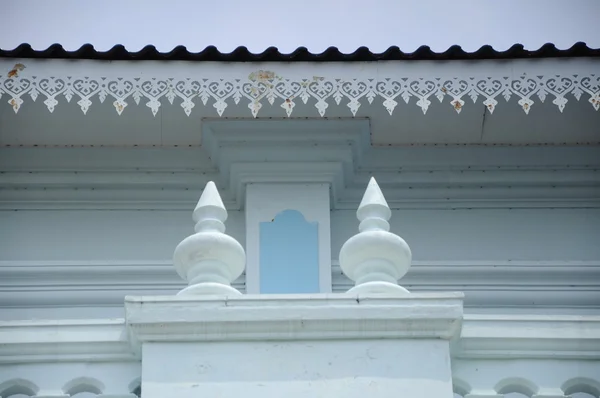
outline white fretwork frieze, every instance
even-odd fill
[[[197,105],[212,107],[220,117],[228,106],[247,104],[248,112],[256,117],[265,105],[282,107],[282,115],[291,116],[297,103],[313,103],[319,116],[326,116],[330,104],[345,104],[353,116],[364,105],[383,106],[391,115],[400,103],[417,105],[425,114],[433,101],[437,100],[454,108],[458,114],[469,103],[482,103],[491,114],[500,103],[515,99],[526,114],[538,102],[551,101],[561,113],[570,101],[587,100],[596,110],[600,110],[600,67],[592,59],[588,62],[563,64],[553,60],[549,65],[543,61],[525,63],[513,61],[510,65],[489,64],[435,63],[371,63],[326,65],[318,64],[291,65],[279,64],[248,64],[244,65],[211,63],[198,64],[173,62],[167,63],[98,62],[94,61],[28,61],[0,60],[0,98],[5,98],[16,113],[29,100],[42,100],[51,113],[63,100],[76,102],[85,114],[94,103],[111,101],[119,116],[130,104],[145,104],[155,116],[163,103],[179,105],[188,116]]]

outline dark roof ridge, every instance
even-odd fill
[[[466,52],[459,45],[454,45],[442,52],[433,52],[429,46],[421,46],[413,52],[403,52],[395,45],[380,53],[373,53],[367,47],[361,46],[351,53],[342,53],[335,47],[330,47],[321,53],[312,53],[305,47],[299,47],[289,54],[282,53],[275,47],[270,47],[259,53],[253,53],[243,46],[238,47],[229,53],[220,52],[215,46],[209,46],[199,52],[189,52],[185,46],[178,46],[167,52],[160,52],[152,45],[148,45],[136,52],[129,51],[122,45],[116,45],[106,51],[98,51],[90,44],[84,44],[78,50],[67,51],[59,44],[54,44],[43,50],[35,50],[26,42],[11,50],[0,49],[0,58],[77,59],[110,60],[169,60],[238,62],[344,62],[410,60],[472,60],[495,59],[520,59],[574,57],[600,57],[600,49],[589,48],[584,42],[578,42],[569,48],[561,50],[551,43],[546,43],[536,50],[526,50],[522,44],[515,44],[505,51],[498,51],[489,45],[484,45],[474,52]]]

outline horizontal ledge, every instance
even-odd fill
[[[38,281],[42,283],[49,278],[56,276],[63,278],[67,278],[79,275],[89,275],[122,276],[138,278],[158,276],[162,278],[168,275],[174,276],[173,281],[182,281],[176,275],[171,260],[56,260],[52,261],[44,260],[0,260],[0,275],[3,279],[24,277],[28,275],[38,276]],[[566,261],[558,260],[414,260],[406,278],[410,278],[417,275],[427,276],[434,276],[444,272],[452,274],[464,274],[469,277],[465,283],[476,280],[474,272],[496,273],[505,275],[535,273],[542,278],[547,277],[548,273],[572,273],[576,271],[589,272],[600,275],[600,260],[589,260]],[[342,273],[338,260],[332,259],[331,266],[333,275]],[[488,280],[488,284],[493,284],[495,280]],[[36,282],[29,279],[28,283]]]
[[[465,306],[470,307],[555,307],[559,306],[592,308],[600,303],[600,261],[482,261],[448,261],[416,260],[408,273],[399,283],[413,292],[430,291],[465,291]],[[178,276],[170,260],[72,261],[0,261],[0,306],[13,308],[88,305],[122,305],[125,295],[151,295],[174,294],[186,286],[185,282]],[[334,292],[345,292],[354,285],[342,272],[337,260],[332,260],[332,287]],[[239,290],[245,291],[244,275],[232,284]]]
[[[130,346],[122,319],[102,319],[98,320],[25,321],[9,321],[0,322],[0,363],[53,362],[78,361],[114,361],[135,360],[135,356]]]
[[[66,195],[60,198],[37,195],[33,198],[8,198],[5,192],[0,194],[0,210],[142,210],[157,210],[192,211],[196,201],[190,199],[154,200],[132,197],[120,200],[84,197],[77,197],[80,195]],[[579,209],[595,209],[600,208],[600,191],[597,197],[564,198],[556,197],[551,198],[495,199],[463,199],[447,198],[403,200],[387,200],[389,207],[393,210],[444,210],[497,209],[552,209],[556,208]],[[335,204],[335,210],[357,210],[360,200],[346,201]],[[224,205],[230,211],[236,211],[241,210],[241,204],[223,199]]]
[[[579,261],[475,260],[454,260],[450,261],[428,260],[415,260],[403,281],[409,284],[435,284],[448,281],[466,286],[484,284],[488,286],[511,284],[531,286],[536,285],[572,285],[582,281],[589,286],[597,286],[600,282],[600,260]],[[183,284],[184,282],[177,276],[170,260],[76,260],[38,261],[4,260],[0,262],[0,281],[10,281],[10,286],[17,286],[21,278],[29,286],[52,286],[56,281],[60,281],[61,285],[68,281],[71,286],[82,285],[88,286],[96,284],[101,285],[105,283],[121,286],[151,284]],[[337,260],[332,260],[331,269],[334,279],[345,278]],[[522,280],[527,276],[536,276],[536,280]]]
[[[552,167],[534,168],[498,168],[493,166],[476,169],[422,169],[414,170],[404,167],[392,171],[374,169],[364,170],[354,176],[347,176],[350,182],[359,190],[368,182],[368,176],[376,175],[382,189],[393,188],[406,188],[423,189],[453,186],[496,188],[512,186],[516,187],[555,186],[593,186],[600,183],[600,175],[595,168]],[[220,181],[220,173],[216,170],[195,171],[187,170],[168,170],[153,171],[117,170],[111,171],[74,169],[61,171],[43,170],[4,171],[0,172],[0,184],[4,187],[50,188],[57,187],[77,188],[94,187],[101,188],[143,186],[180,187],[200,190],[208,180]],[[263,178],[301,174],[320,173],[320,167],[315,166],[314,160],[309,161],[279,162],[272,161],[266,162],[232,162],[230,166],[235,172],[247,176],[258,175]],[[319,162],[327,168],[326,172],[337,171],[342,168],[343,161]]]
[[[396,296],[384,294],[360,294],[356,295],[352,294],[253,294],[230,296],[222,296],[218,295],[210,296],[127,296],[124,302],[134,304],[155,304],[160,305],[197,304],[210,305],[210,308],[249,308],[258,306],[266,308],[277,307],[308,307],[321,308],[325,306],[338,305],[356,307],[360,305],[365,306],[398,305],[410,303],[427,304],[434,304],[448,300],[462,300],[463,294],[459,292],[445,292],[443,293],[427,293]]]
[[[543,359],[600,359],[600,316],[589,315],[585,316],[569,315],[553,316],[547,315],[465,315],[460,338],[453,343],[452,352],[454,357],[460,358],[499,359],[536,358]]]
[[[245,295],[233,297],[125,297],[126,321],[136,340],[141,342],[204,341],[242,341],[340,339],[409,338],[450,339],[459,331],[462,314],[462,293],[409,294],[403,297],[350,295],[346,294],[283,295]]]
[[[462,321],[462,331],[459,337],[452,342],[452,354],[454,358],[479,359],[528,359],[532,358],[549,359],[600,359],[600,316],[555,315],[551,316],[529,315],[485,315],[465,314]],[[0,364],[73,361],[110,361],[137,360],[128,341],[125,319],[99,319],[95,320],[25,321],[0,321]],[[179,301],[171,297],[148,297],[139,299],[159,302]],[[211,302],[217,308],[224,303],[224,299],[216,299]],[[286,296],[270,299],[270,305],[283,300]],[[146,337],[150,337],[158,325],[154,324]],[[304,307],[313,310],[319,303],[313,300],[313,306]],[[195,329],[196,333],[207,333],[207,329]],[[163,331],[162,338],[169,339],[168,331]],[[197,309],[198,298],[189,309]],[[245,304],[250,305],[257,300],[256,296]],[[331,295],[340,297],[338,301],[348,300],[342,295]],[[175,339],[183,337],[176,334]],[[146,325],[138,324],[141,329]],[[307,302],[301,299],[295,302]]]

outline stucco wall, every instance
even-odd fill
[[[597,275],[600,268],[600,203],[597,198],[598,150],[591,147],[499,148],[497,152],[487,148],[400,148],[369,149],[353,184],[331,213],[331,252],[334,292],[349,288],[351,282],[342,276],[336,263],[341,244],[358,231],[355,210],[369,175],[376,176],[392,209],[391,230],[404,238],[412,248],[415,265],[406,278],[411,290],[459,290],[467,292],[467,309],[478,299],[479,306],[508,305],[508,300],[495,298],[500,294],[515,297],[510,306],[524,304],[527,291],[537,291],[528,305],[552,307],[559,311],[589,311],[599,303]],[[194,230],[190,214],[206,180],[224,178],[213,168],[206,152],[200,148],[125,149],[95,148],[1,148],[0,153],[0,279],[0,318],[9,319],[122,316],[122,298],[127,294],[172,294],[185,286],[170,264],[175,246]],[[227,232],[246,246],[245,210],[236,210],[236,200],[226,182],[219,187],[229,211]],[[481,189],[488,196],[468,203],[459,198],[475,193],[455,184],[472,179],[496,183],[493,189]],[[490,164],[507,172],[467,176],[457,169],[471,163],[492,172]],[[41,302],[54,307],[52,311],[37,307]],[[435,196],[434,203],[413,198]],[[486,281],[497,282],[499,276],[505,281],[491,287]],[[447,205],[442,190],[447,190],[451,204]],[[518,167],[537,172],[533,178]],[[540,198],[529,202],[521,200],[524,196]],[[67,309],[69,302],[84,307]],[[243,276],[235,286],[243,289]],[[527,275],[518,272],[528,267]],[[497,185],[504,180],[508,186]]]
[[[600,245],[596,245],[600,230],[600,209],[487,209],[459,210],[395,210],[391,216],[391,231],[403,237],[410,244],[415,260],[596,260],[600,258]],[[175,247],[184,237],[194,232],[190,211],[83,211],[51,210],[47,211],[0,211],[0,261],[15,260],[38,261],[61,260],[169,260]],[[332,211],[331,216],[332,256],[335,260],[342,245],[349,237],[358,232],[358,222],[353,211]],[[245,246],[244,211],[230,211],[226,224],[228,233]]]

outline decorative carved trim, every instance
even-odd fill
[[[211,105],[220,117],[230,105],[245,105],[252,116],[256,117],[265,104],[280,106],[282,115],[291,116],[297,103],[313,103],[319,116],[325,117],[329,105],[345,103],[354,117],[360,107],[381,103],[391,115],[399,104],[413,101],[425,114],[433,100],[445,101],[459,113],[469,100],[476,104],[479,100],[492,113],[500,101],[515,98],[526,114],[538,100],[542,102],[550,98],[561,113],[570,100],[580,100],[583,96],[596,110],[600,109],[600,76],[597,72],[598,63],[591,59],[568,63],[554,60],[536,61],[517,60],[504,62],[482,61],[476,64],[458,61],[451,64],[427,61],[404,63],[394,61],[378,63],[308,65],[302,66],[273,63],[234,65],[221,63],[192,65],[181,62],[161,63],[147,62],[143,75],[139,73],[139,64],[129,62],[109,63],[96,61],[32,60],[6,60],[0,61],[0,96],[6,95],[10,105],[16,113],[28,98],[34,101],[41,97],[48,110],[52,113],[61,100],[76,101],[84,115],[95,102],[111,101],[119,116],[128,105],[144,103],[155,116],[163,103],[178,104],[188,117],[196,105],[206,106]]]

